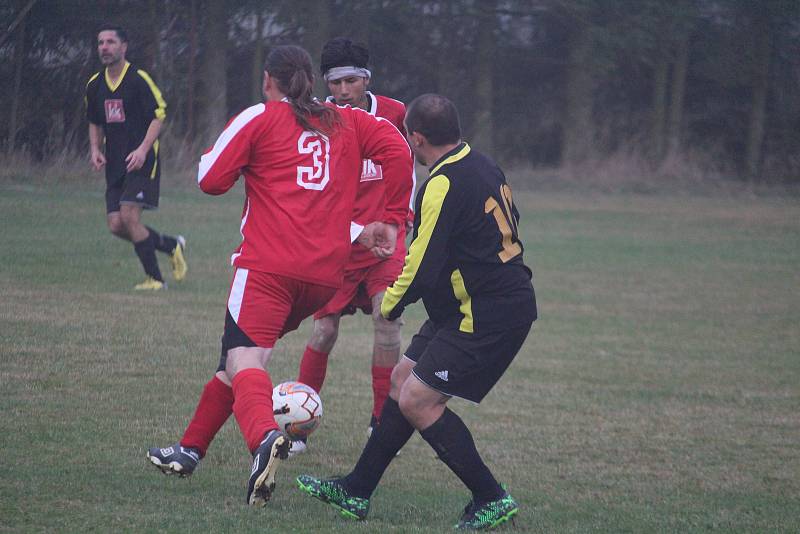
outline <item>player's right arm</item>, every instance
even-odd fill
[[[258,104],[245,110],[230,121],[214,144],[201,158],[199,165],[197,178],[199,187],[207,194],[218,195],[225,193],[235,184],[241,174],[242,170],[248,163],[251,150],[251,141],[253,134],[255,121],[265,110],[265,104]]]
[[[98,114],[97,98],[96,94],[98,81],[100,73],[99,72],[92,75],[86,85],[85,98],[86,115],[89,122],[90,159],[94,169],[99,171],[106,163],[106,159],[103,152],[102,147],[105,135],[104,136],[103,124],[104,118]]]
[[[89,136],[91,151],[90,157],[93,168],[97,171],[101,170],[106,163],[106,159],[101,148],[104,137],[104,133],[102,127],[96,124],[89,122]]]

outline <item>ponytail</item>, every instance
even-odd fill
[[[303,129],[313,131],[319,134],[327,136],[332,135],[341,124],[341,117],[336,109],[326,106],[313,97],[313,78],[311,66],[311,58],[305,50],[297,46],[288,45],[275,47],[270,53],[266,62],[265,69],[276,82],[280,90],[286,95],[293,110],[297,122]],[[319,120],[321,126],[313,126],[310,121],[311,116]]]

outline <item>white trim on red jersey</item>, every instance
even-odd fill
[[[199,163],[197,180],[200,185],[210,169],[227,146],[237,133],[256,117],[265,111],[266,106],[262,103],[250,107],[241,112],[223,131],[210,151],[202,155]]]

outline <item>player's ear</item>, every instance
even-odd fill
[[[424,145],[427,141],[424,135],[416,131],[409,133],[408,137],[410,145],[415,149],[419,148]]]
[[[263,74],[263,79],[262,92],[265,99],[269,88],[270,86],[271,80],[269,75],[267,71],[265,70]]]

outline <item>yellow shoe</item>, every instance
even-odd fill
[[[136,290],[163,290],[167,289],[166,283],[156,280],[152,277],[148,277],[144,282],[138,284],[133,288]]]
[[[184,237],[179,235],[176,239],[178,243],[170,256],[170,261],[172,269],[173,278],[177,281],[181,281],[185,278],[188,268],[187,264],[184,257],[183,252],[186,246],[186,241]]]

